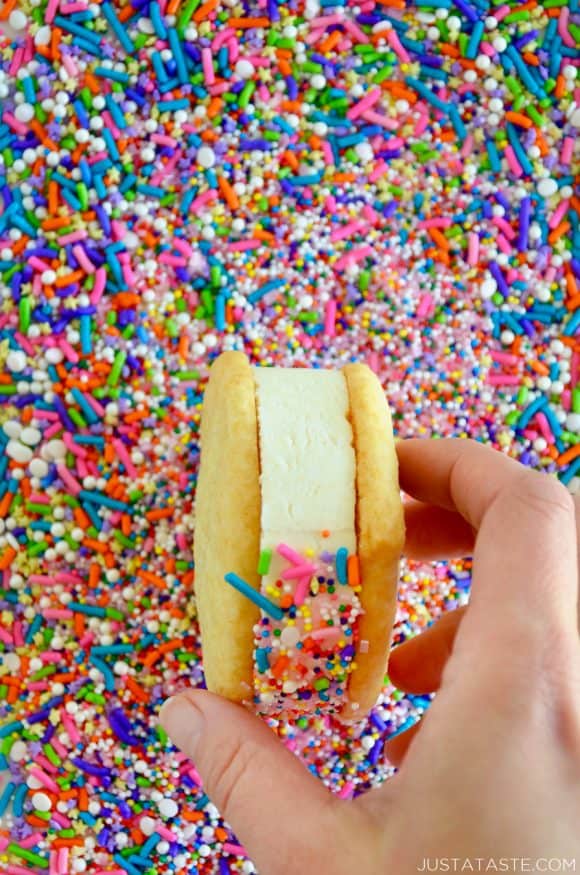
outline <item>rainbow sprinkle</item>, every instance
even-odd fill
[[[194,606],[191,538],[199,414],[209,363],[222,349],[242,349],[256,365],[338,367],[351,360],[365,361],[379,376],[389,396],[398,435],[474,436],[580,490],[580,164],[580,5],[577,0],[288,0],[111,0],[5,0],[0,15],[0,140],[0,817],[0,868],[10,874],[252,873],[255,867],[205,794],[194,765],[171,749],[155,718],[166,695],[203,682]],[[359,794],[391,774],[382,752],[386,737],[414,722],[430,701],[388,689],[362,730],[341,729],[328,717],[306,717],[274,727],[290,749],[343,798]],[[468,597],[470,563],[404,567],[395,641],[401,641]]]

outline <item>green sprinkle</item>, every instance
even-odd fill
[[[27,861],[43,869],[49,869],[49,860],[42,856],[27,849],[21,847],[14,843],[10,843],[6,849],[7,853]]]
[[[128,354],[124,351],[119,350],[116,354],[112,367],[107,379],[107,385],[114,386],[118,383],[124,365]]]
[[[272,556],[272,549],[266,549],[261,552],[260,555],[258,564],[257,573],[262,576],[268,574],[271,562]]]

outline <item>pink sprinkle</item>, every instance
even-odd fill
[[[173,244],[174,248],[189,258],[194,254],[191,245],[187,241],[182,239],[183,238],[175,237],[173,239]]]
[[[570,164],[572,158],[574,146],[574,142],[573,138],[568,136],[564,139],[560,155],[560,160],[563,165],[567,165]]]
[[[137,478],[138,472],[131,460],[131,459],[124,444],[118,439],[114,439],[112,443],[117,452],[119,458],[125,467],[130,477]]]
[[[297,606],[301,606],[304,602],[308,593],[309,589],[310,581],[311,577],[309,576],[299,578],[296,586],[294,594],[294,604]]]
[[[332,232],[330,236],[331,242],[336,242],[344,239],[357,233],[364,231],[366,227],[364,223],[359,221],[353,221],[340,227],[336,230]]]
[[[73,59],[70,55],[66,54],[61,54],[63,65],[71,77],[77,76],[79,72],[78,68]],[[88,8],[81,4],[69,4],[74,7],[81,10],[85,10]],[[66,14],[63,8],[61,7],[62,14]]]
[[[504,253],[508,255],[512,253],[513,250],[510,244],[503,234],[500,233],[497,238],[497,244],[499,249]]]
[[[59,347],[65,356],[71,363],[75,364],[79,362],[79,357],[77,353],[71,345],[64,338],[60,338],[58,343]]]
[[[388,167],[385,162],[381,159],[376,165],[369,175],[369,181],[374,182],[382,176],[384,176],[388,171]]]
[[[222,848],[225,853],[240,856],[245,856],[246,852],[243,846],[235,844],[229,842],[225,842],[222,846]]]
[[[324,640],[328,638],[334,637],[338,634],[340,634],[341,630],[337,625],[332,627],[327,627],[319,629],[309,633],[311,638],[316,641],[320,640]]]
[[[35,766],[30,769],[30,774],[34,777],[44,786],[52,792],[59,794],[59,788],[57,784],[43,771],[39,767]]]
[[[58,858],[57,865],[60,875],[67,875],[68,869],[68,864],[69,850],[67,847],[59,848],[58,854]]]
[[[28,260],[28,264],[37,271],[42,272],[50,270],[50,265],[46,262],[36,256],[31,256]]]
[[[399,123],[394,119],[385,116],[373,110],[367,110],[363,113],[362,118],[370,123],[383,127],[388,130],[394,131],[399,127]]]
[[[212,42],[212,46],[211,47],[214,52],[217,52],[231,37],[235,37],[235,30],[232,28],[225,28],[216,35]]]
[[[31,574],[28,579],[30,583],[41,585],[53,585],[55,582],[54,576]]]
[[[82,489],[82,487],[64,464],[57,464],[57,471],[60,478],[72,495],[78,495]]]
[[[72,825],[70,820],[66,816],[61,813],[57,811],[53,811],[51,814],[51,818],[57,822],[62,828],[70,828]]]
[[[422,229],[439,228],[449,228],[453,223],[451,218],[447,217],[436,217],[431,219],[423,220],[418,223],[418,228]]]
[[[486,382],[490,385],[498,386],[501,385],[518,385],[521,381],[521,377],[518,375],[512,375],[500,373],[489,373],[486,378]]]
[[[16,340],[21,347],[27,354],[32,355],[34,354],[34,348],[27,338],[17,331],[14,336]]]
[[[563,42],[567,47],[575,49],[576,45],[574,40],[569,31],[568,26],[570,10],[566,7],[562,7],[558,21],[558,32]]]
[[[28,849],[33,847],[41,841],[44,841],[44,836],[40,833],[32,833],[26,837],[18,840],[21,847]]]
[[[339,798],[344,799],[350,798],[354,790],[354,784],[350,781],[345,783],[339,792],[338,795]]]
[[[304,558],[300,554],[284,543],[280,543],[276,548],[276,550],[282,557],[295,564],[301,565],[304,561]]]
[[[333,25],[345,23],[341,15],[333,14],[332,15],[322,16],[311,20],[310,25],[311,28],[322,28],[326,29]]]
[[[160,823],[156,823],[155,827],[155,831],[163,838],[170,842],[178,841],[177,835],[169,829]]]
[[[334,270],[339,271],[350,266],[354,263],[357,263],[373,253],[372,247],[370,245],[366,245],[359,248],[350,250],[335,262],[333,266]]]
[[[48,2],[45,14],[45,19],[47,23],[52,23],[53,20],[59,5],[59,0],[48,0]]]
[[[514,175],[519,179],[523,175],[523,171],[517,159],[512,147],[508,145],[504,148],[504,153],[510,169]],[[497,14],[493,17],[497,18]]]
[[[218,192],[214,189],[209,189],[203,193],[195,198],[190,207],[190,212],[194,212],[210,202],[218,198]]]
[[[565,411],[569,411],[571,407],[571,393],[569,389],[565,389],[562,393],[561,398],[562,405]]]
[[[312,564],[302,562],[301,564],[292,566],[286,569],[281,572],[281,578],[285,580],[293,580],[301,578],[305,576],[311,577],[315,573],[316,569]]]
[[[496,362],[508,365],[514,365],[519,363],[520,359],[517,355],[498,350],[493,350],[490,352],[490,356],[494,362]]]
[[[73,744],[77,744],[81,741],[81,737],[72,719],[62,707],[60,713],[61,722],[70,739]]]
[[[89,258],[84,248],[79,245],[75,245],[73,248],[73,252],[77,261],[82,269],[88,274],[92,274],[95,273],[96,269],[94,265]]]
[[[425,131],[429,123],[429,116],[425,109],[422,113],[415,126],[414,132],[414,136],[418,136]]]
[[[105,289],[107,276],[105,268],[101,267],[96,270],[94,284],[92,292],[90,296],[90,301],[91,305],[96,305],[99,301]]]
[[[391,27],[386,33],[387,42],[401,61],[404,63],[410,63],[410,57],[404,47],[403,47],[395,30]]]
[[[568,211],[570,204],[569,198],[561,202],[556,209],[550,218],[548,222],[550,229],[556,228],[561,222]]]
[[[158,258],[159,262],[175,266],[183,267],[187,265],[187,261],[185,257],[181,256],[177,256],[172,254],[168,252],[163,252]]]
[[[345,19],[343,21],[343,25],[345,29],[357,43],[368,44],[370,41],[369,37],[364,33],[352,19]]]
[[[509,241],[513,241],[516,236],[515,232],[509,223],[502,217],[494,216],[492,222],[502,231],[505,236]]]
[[[433,297],[429,294],[424,294],[421,298],[417,310],[417,317],[421,318],[427,316],[432,310],[433,301]]]
[[[543,412],[537,412],[535,418],[535,419],[543,436],[548,444],[553,444],[555,440],[553,433],[548,422],[547,418]]]
[[[69,584],[73,586],[83,586],[84,580],[80,577],[71,573],[65,572],[57,572],[55,576],[55,580],[60,583]]]
[[[336,332],[336,315],[337,307],[335,299],[330,299],[326,304],[324,324],[324,331],[327,337],[334,337]]]
[[[86,458],[88,455],[87,451],[75,442],[69,432],[63,435],[63,440],[68,450],[76,456],[80,458]]]
[[[47,505],[50,505],[50,497],[45,494],[31,493],[28,500],[34,503],[39,503]]]
[[[577,351],[575,350],[572,355],[570,371],[571,377],[571,387],[574,388],[578,381],[578,372],[580,364],[580,357]]]
[[[211,47],[206,47],[201,50],[202,67],[206,84],[211,85],[215,84],[215,74],[213,66]]]
[[[13,645],[14,642],[11,634],[0,625],[0,640],[6,644]]]
[[[21,621],[15,621],[13,625],[13,631],[14,643],[16,647],[20,647],[24,645],[24,638],[22,632],[22,625]]]
[[[68,609],[60,608],[47,608],[42,611],[42,615],[47,619],[70,619],[74,616],[72,611]]]
[[[469,266],[477,266],[479,259],[479,238],[477,232],[470,232],[469,236],[468,247],[467,262]]]
[[[236,241],[232,243],[228,244],[227,250],[235,252],[240,252],[256,250],[262,246],[262,241],[255,239],[250,239],[248,240]]]
[[[463,158],[467,157],[472,153],[473,147],[473,137],[470,133],[466,139],[464,144],[461,150],[460,154]]]

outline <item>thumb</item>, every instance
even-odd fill
[[[312,866],[320,852],[320,836],[334,833],[338,819],[336,810],[340,803],[277,738],[263,721],[247,712],[244,708],[206,691],[190,690],[166,701],[160,713],[160,722],[172,740],[192,761],[202,777],[205,790],[226,820],[230,823],[260,872],[281,874],[299,871],[315,871]]]

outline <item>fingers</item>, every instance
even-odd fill
[[[442,673],[451,654],[457,630],[467,608],[459,608],[443,615],[430,627],[422,633],[410,639],[393,650],[390,656],[388,667],[388,677],[392,684],[402,691],[415,695],[436,692],[440,688]]]
[[[473,640],[489,652],[490,642],[513,646],[513,640],[543,642],[548,631],[557,635],[565,628],[577,638],[576,623],[577,600],[576,535],[573,504],[566,490],[553,478],[530,471],[499,453],[474,442],[460,439],[431,441],[409,440],[397,444],[402,488],[415,498],[459,513],[477,532],[469,624]]]
[[[416,501],[408,501],[404,505],[406,532],[405,555],[412,559],[425,560],[446,559],[472,555],[475,537],[473,529],[457,512]]]
[[[226,820],[230,823],[261,872],[301,871],[319,845],[321,835],[332,835],[335,827],[334,815],[338,802],[324,787],[280,742],[264,722],[248,713],[241,707],[208,692],[192,690],[167,700],[160,714],[160,721],[174,743],[193,761],[203,780],[205,790]]]
[[[399,769],[411,743],[421,728],[423,722],[419,721],[408,729],[388,740],[385,746],[385,752],[388,759],[391,764]]]

